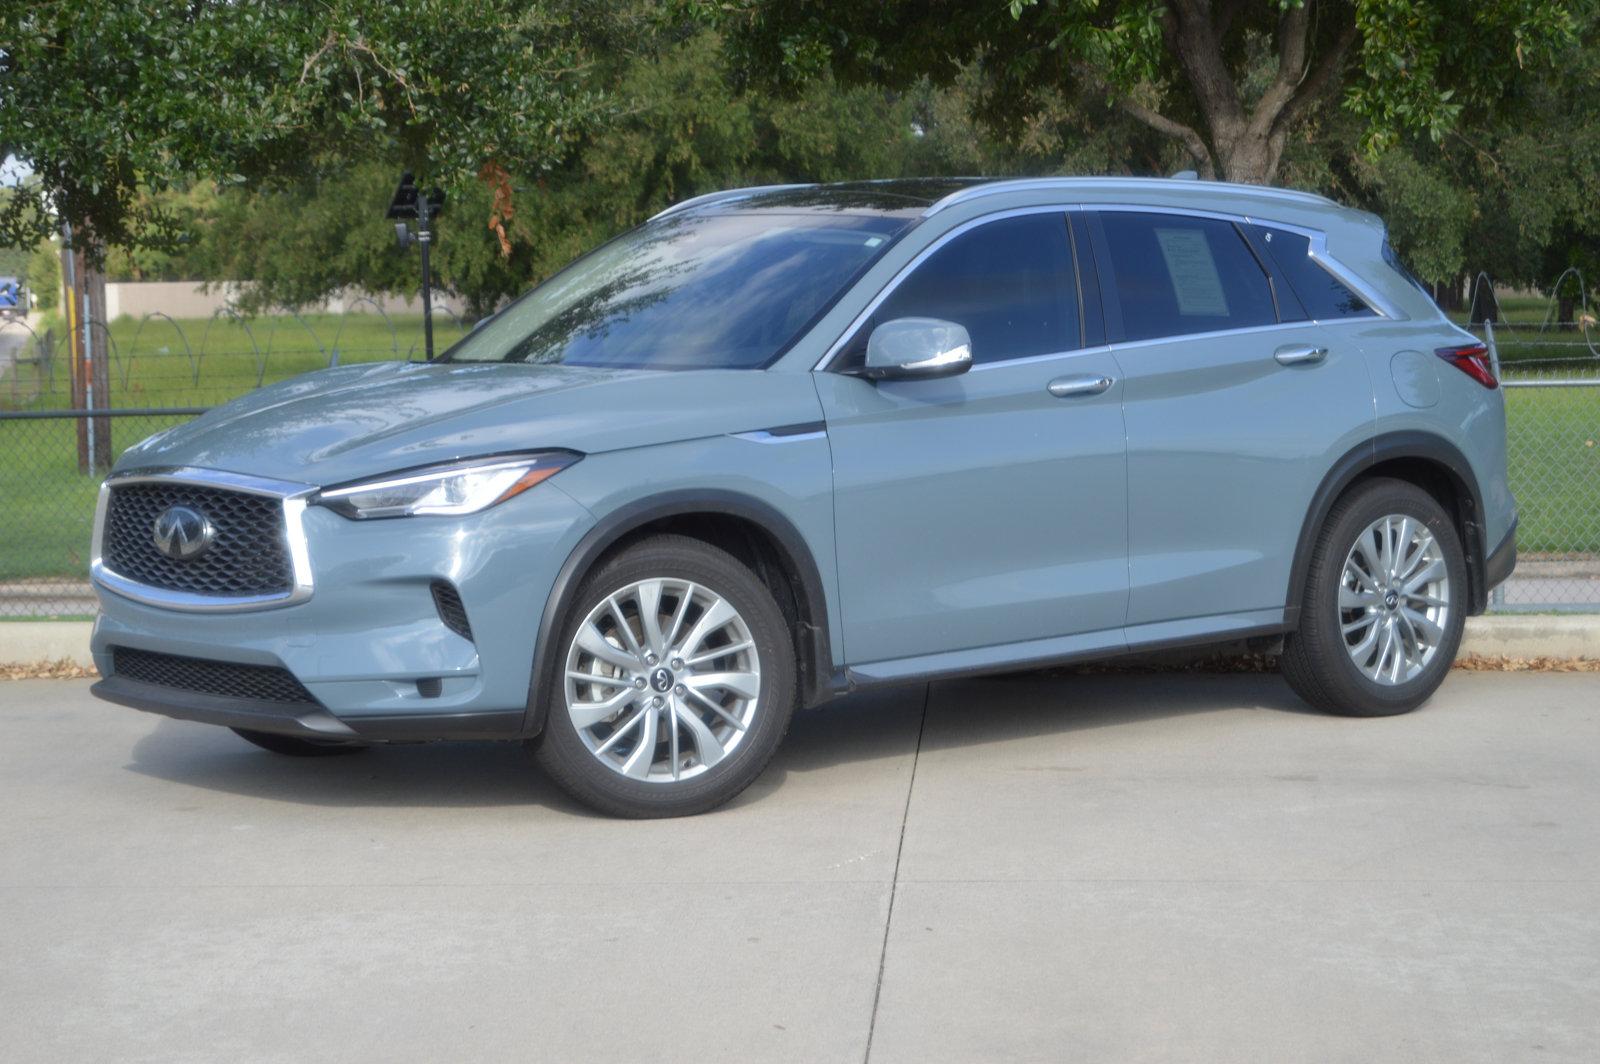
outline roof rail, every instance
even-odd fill
[[[922,216],[927,217],[953,206],[986,196],[1025,191],[1114,190],[1130,186],[1164,188],[1189,192],[1213,192],[1257,198],[1267,198],[1326,206],[1338,206],[1335,202],[1317,194],[1288,189],[1210,181],[1198,181],[1181,178],[1091,177],[1038,178],[1004,179],[960,189],[945,196],[928,207]]]
[[[759,186],[717,191],[693,197],[672,205],[653,216],[650,221],[694,207],[709,205],[714,203],[735,201],[766,193],[803,188],[816,187],[808,183],[790,183]]]

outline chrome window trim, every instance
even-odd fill
[[[1379,319],[1406,320],[1406,314],[1341,263],[1326,248],[1326,232],[1304,226],[1267,219],[1256,215],[1238,214],[1201,209],[1116,203],[1112,204],[1082,204],[1081,210],[1108,213],[1154,213],[1206,218],[1241,224],[1270,227],[1298,234],[1308,239],[1310,258],[1360,297],[1376,312]],[[1309,321],[1324,324],[1347,319],[1307,319],[1301,322],[1277,324],[1304,324]],[[1173,336],[1201,336],[1215,333],[1184,333]],[[1246,331],[1263,326],[1255,326],[1222,332]]]
[[[989,213],[959,224],[940,236],[893,275],[862,312],[851,321],[812,368],[813,372],[830,371],[830,365],[856,332],[915,268],[952,238],[988,222],[1035,213],[1107,212],[1154,213],[1215,219],[1240,224],[1271,226],[1307,237],[1312,260],[1368,303],[1380,318],[1397,321],[1409,320],[1407,315],[1331,255],[1326,249],[1326,235],[1323,231],[1255,216],[1193,208],[1123,203],[1076,203],[1029,206]],[[1208,338],[1295,326],[1328,325],[1369,320],[1358,318],[1314,319],[1194,333],[1181,333],[1142,341],[1123,341],[1105,346],[1113,349],[1131,344],[1157,343],[1192,338]],[[1043,355],[975,364],[972,370],[1057,355]]]
[[[915,269],[952,239],[985,224],[1010,218],[1035,214],[1053,213],[1060,214],[1065,225],[1067,214],[1079,208],[1075,205],[1054,204],[1016,208],[990,213],[961,223],[938,237],[897,271],[859,314],[855,316],[812,368],[812,372],[829,371],[829,365],[882,303],[894,292]],[[1019,360],[1011,359],[975,364],[973,370],[985,365],[1002,365]],[[1028,359],[1042,356],[1021,356]]]
[[[1092,346],[992,362],[976,364],[969,369],[967,373],[978,373],[990,370],[1015,366],[1064,360],[1072,358],[1109,353],[1112,349],[1111,345],[1101,344]]]
[[[1307,237],[1309,244],[1308,254],[1314,262],[1365,301],[1381,318],[1398,321],[1408,320],[1409,316],[1373,286],[1340,262],[1326,248],[1326,232],[1302,226],[1250,215],[1242,218],[1247,224],[1280,229]],[[1324,323],[1357,319],[1314,319]]]
[[[317,490],[316,486],[199,467],[166,467],[109,475],[100,486],[92,531],[90,575],[97,586],[144,605],[184,612],[221,613],[281,608],[303,602],[312,597],[314,583],[303,519],[310,495]],[[288,591],[262,595],[216,596],[158,588],[126,578],[108,567],[103,560],[104,525],[111,489],[120,486],[148,482],[184,483],[281,499],[293,584]]]

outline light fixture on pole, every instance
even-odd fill
[[[434,188],[424,195],[419,192],[411,172],[402,172],[400,181],[388,208],[386,217],[394,220],[397,240],[402,251],[415,242],[421,246],[422,300],[425,336],[425,353],[428,361],[432,361],[434,354],[431,295],[430,247],[432,240],[432,221],[443,211],[445,200],[443,189]],[[410,219],[415,219],[417,226],[414,233],[408,225]]]

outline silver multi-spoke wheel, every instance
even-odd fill
[[[1429,664],[1438,650],[1448,626],[1450,605],[1448,567],[1440,543],[1423,521],[1401,514],[1390,514],[1370,523],[1357,537],[1344,562],[1338,600],[1340,628],[1350,658],[1367,678],[1384,685],[1399,685],[1416,678]]]
[[[565,707],[581,740],[595,758],[620,775],[643,781],[670,783],[700,775],[732,754],[748,733],[759,710],[761,663],[750,627],[726,598],[704,585],[684,579],[643,579],[618,588],[597,604],[577,628],[565,657]]]

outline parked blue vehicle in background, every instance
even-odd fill
[[[0,318],[7,318],[23,316],[27,313],[27,296],[21,283],[17,277],[0,276]]]
[[[102,488],[92,569],[103,607],[92,640],[104,699],[228,727],[270,750],[294,754],[342,752],[375,742],[468,738],[527,739],[550,776],[581,801],[617,815],[660,816],[706,811],[747,787],[774,754],[795,709],[862,687],[1253,638],[1283,640],[1283,673],[1302,698],[1327,711],[1368,716],[1405,712],[1434,692],[1456,654],[1464,623],[1514,565],[1515,507],[1507,486],[1503,400],[1483,346],[1448,322],[1392,255],[1379,219],[1297,192],[1173,179],[904,180],[735,190],[685,202],[581,258],[497,314],[432,363],[336,367],[263,389],[131,448]]]

